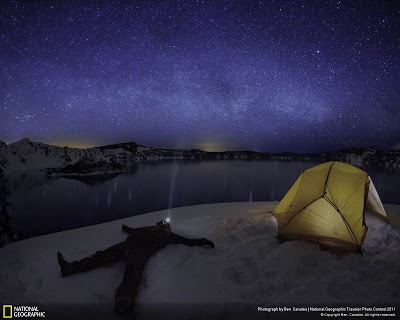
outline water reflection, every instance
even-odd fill
[[[12,227],[16,227],[28,237],[40,234],[48,233],[95,224],[153,211],[167,209],[175,207],[208,203],[243,201],[263,201],[280,200],[302,172],[316,164],[312,162],[278,161],[184,161],[159,161],[139,163],[132,171],[117,175],[90,177],[48,178],[42,171],[8,174],[8,186],[12,194],[10,200],[13,204]],[[398,191],[400,187],[400,173],[396,171],[367,168],[384,203],[399,203]]]
[[[171,210],[175,196],[176,180],[178,173],[179,166],[178,165],[174,159],[172,166],[170,181],[169,189],[168,204],[168,219],[171,219]],[[186,175],[183,184],[184,182],[184,189],[187,185],[187,182]]]
[[[83,183],[89,186],[96,186],[96,185],[105,183],[111,180],[119,175],[119,173],[115,174],[109,174],[101,175],[89,176],[91,175],[85,176],[67,176],[52,178],[55,179],[61,179],[59,178],[65,179],[69,179],[78,181]]]

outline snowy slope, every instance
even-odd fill
[[[112,162],[125,164],[134,159],[133,153],[121,148],[106,149],[96,148],[80,149],[48,145],[38,142],[33,142],[25,138],[9,145],[0,144],[0,169],[7,173],[20,170],[54,168],[63,168],[76,163],[81,160],[89,163],[102,162]]]
[[[67,167],[67,170],[70,174],[74,168],[82,169],[85,163],[88,167],[86,172],[101,165],[108,171],[114,168],[105,164],[119,164],[114,167],[116,171],[122,169],[118,165],[125,166],[135,161],[167,159],[173,157],[173,153],[169,152],[166,154],[163,149],[153,148],[148,148],[141,146],[137,146],[134,142],[118,144],[107,146],[82,149],[54,146],[45,144],[38,142],[33,142],[26,138],[17,142],[7,145],[0,140],[0,173],[3,172],[7,173],[21,170],[36,169],[45,169],[52,168],[59,169]]]
[[[392,146],[392,150],[400,150],[400,143],[398,144],[393,147]]]
[[[269,213],[277,202],[255,202],[251,203],[226,203],[186,207],[146,214],[104,224],[52,234],[17,242],[0,249],[0,300],[12,304],[41,304],[50,319],[58,307],[64,307],[64,314],[57,314],[57,318],[68,318],[66,311],[74,308],[82,310],[73,318],[83,318],[120,319],[112,314],[114,293],[122,278],[124,263],[118,263],[62,279],[56,259],[56,251],[62,251],[67,260],[79,259],[124,240],[127,236],[120,230],[122,223],[135,227],[152,224],[170,215],[173,231],[189,237],[207,237],[215,242],[216,249],[170,245],[151,259],[146,268],[146,282],[142,285],[137,298],[138,319],[149,319],[149,314],[157,313],[157,319],[224,319],[234,319],[234,304],[241,303],[249,306],[247,319],[266,319],[266,314],[258,314],[254,309],[257,305],[265,307],[282,306],[354,305],[359,306],[398,306],[400,291],[400,230],[367,214],[368,233],[363,246],[364,257],[355,253],[339,259],[311,244],[297,241],[279,244],[274,237],[277,231],[277,222]],[[385,206],[389,217],[400,216],[400,206]],[[175,312],[171,318],[171,309]]]
[[[28,139],[25,138],[17,142],[7,145],[0,145],[0,160],[2,159],[5,164],[3,167],[4,172],[9,172],[21,170],[43,168],[53,168],[63,166],[69,163],[77,161],[83,155],[83,150],[79,149],[63,148],[44,144],[37,142],[32,142]]]
[[[86,171],[95,171],[89,166],[99,168],[100,164],[92,165],[97,162],[106,163],[115,163],[119,165],[126,166],[136,161],[151,160],[176,159],[219,160],[243,159],[248,160],[289,160],[323,162],[328,161],[343,161],[360,167],[366,165],[380,167],[400,168],[400,153],[396,150],[387,150],[376,148],[355,148],[324,153],[297,154],[293,153],[273,153],[245,151],[207,152],[195,149],[185,150],[180,149],[150,148],[138,145],[134,142],[120,143],[106,146],[83,149],[79,149],[47,145],[39,142],[33,142],[25,138],[18,142],[8,145],[0,140],[0,172],[10,172],[29,169],[62,168],[73,165],[82,160],[81,164],[88,163],[89,167]],[[107,165],[104,171],[110,171]]]

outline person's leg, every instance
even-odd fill
[[[122,282],[117,290],[115,297],[115,312],[119,314],[129,311],[133,312],[135,304],[136,295],[142,279],[142,274],[144,267],[144,265],[138,261],[133,261],[129,257],[127,263],[125,270]]]
[[[69,275],[90,270],[98,267],[102,265],[120,260],[126,256],[126,245],[125,241],[118,244],[112,246],[102,251],[99,251],[92,255],[81,260],[69,263],[65,260],[60,252],[57,252],[57,257],[61,268],[62,276],[65,277]]]

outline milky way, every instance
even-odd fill
[[[359,146],[391,147],[400,141],[400,5],[392,1],[163,1],[43,1],[1,1],[0,47],[1,51],[0,122],[0,138],[8,143],[28,136],[31,140],[54,144],[97,145],[134,140],[142,145],[178,148],[200,148],[214,150],[240,150],[312,152]]]

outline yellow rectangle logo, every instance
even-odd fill
[[[3,318],[12,318],[12,305],[3,305]],[[6,313],[6,310],[9,309],[9,312]],[[9,313],[9,315],[5,315],[7,314]]]

